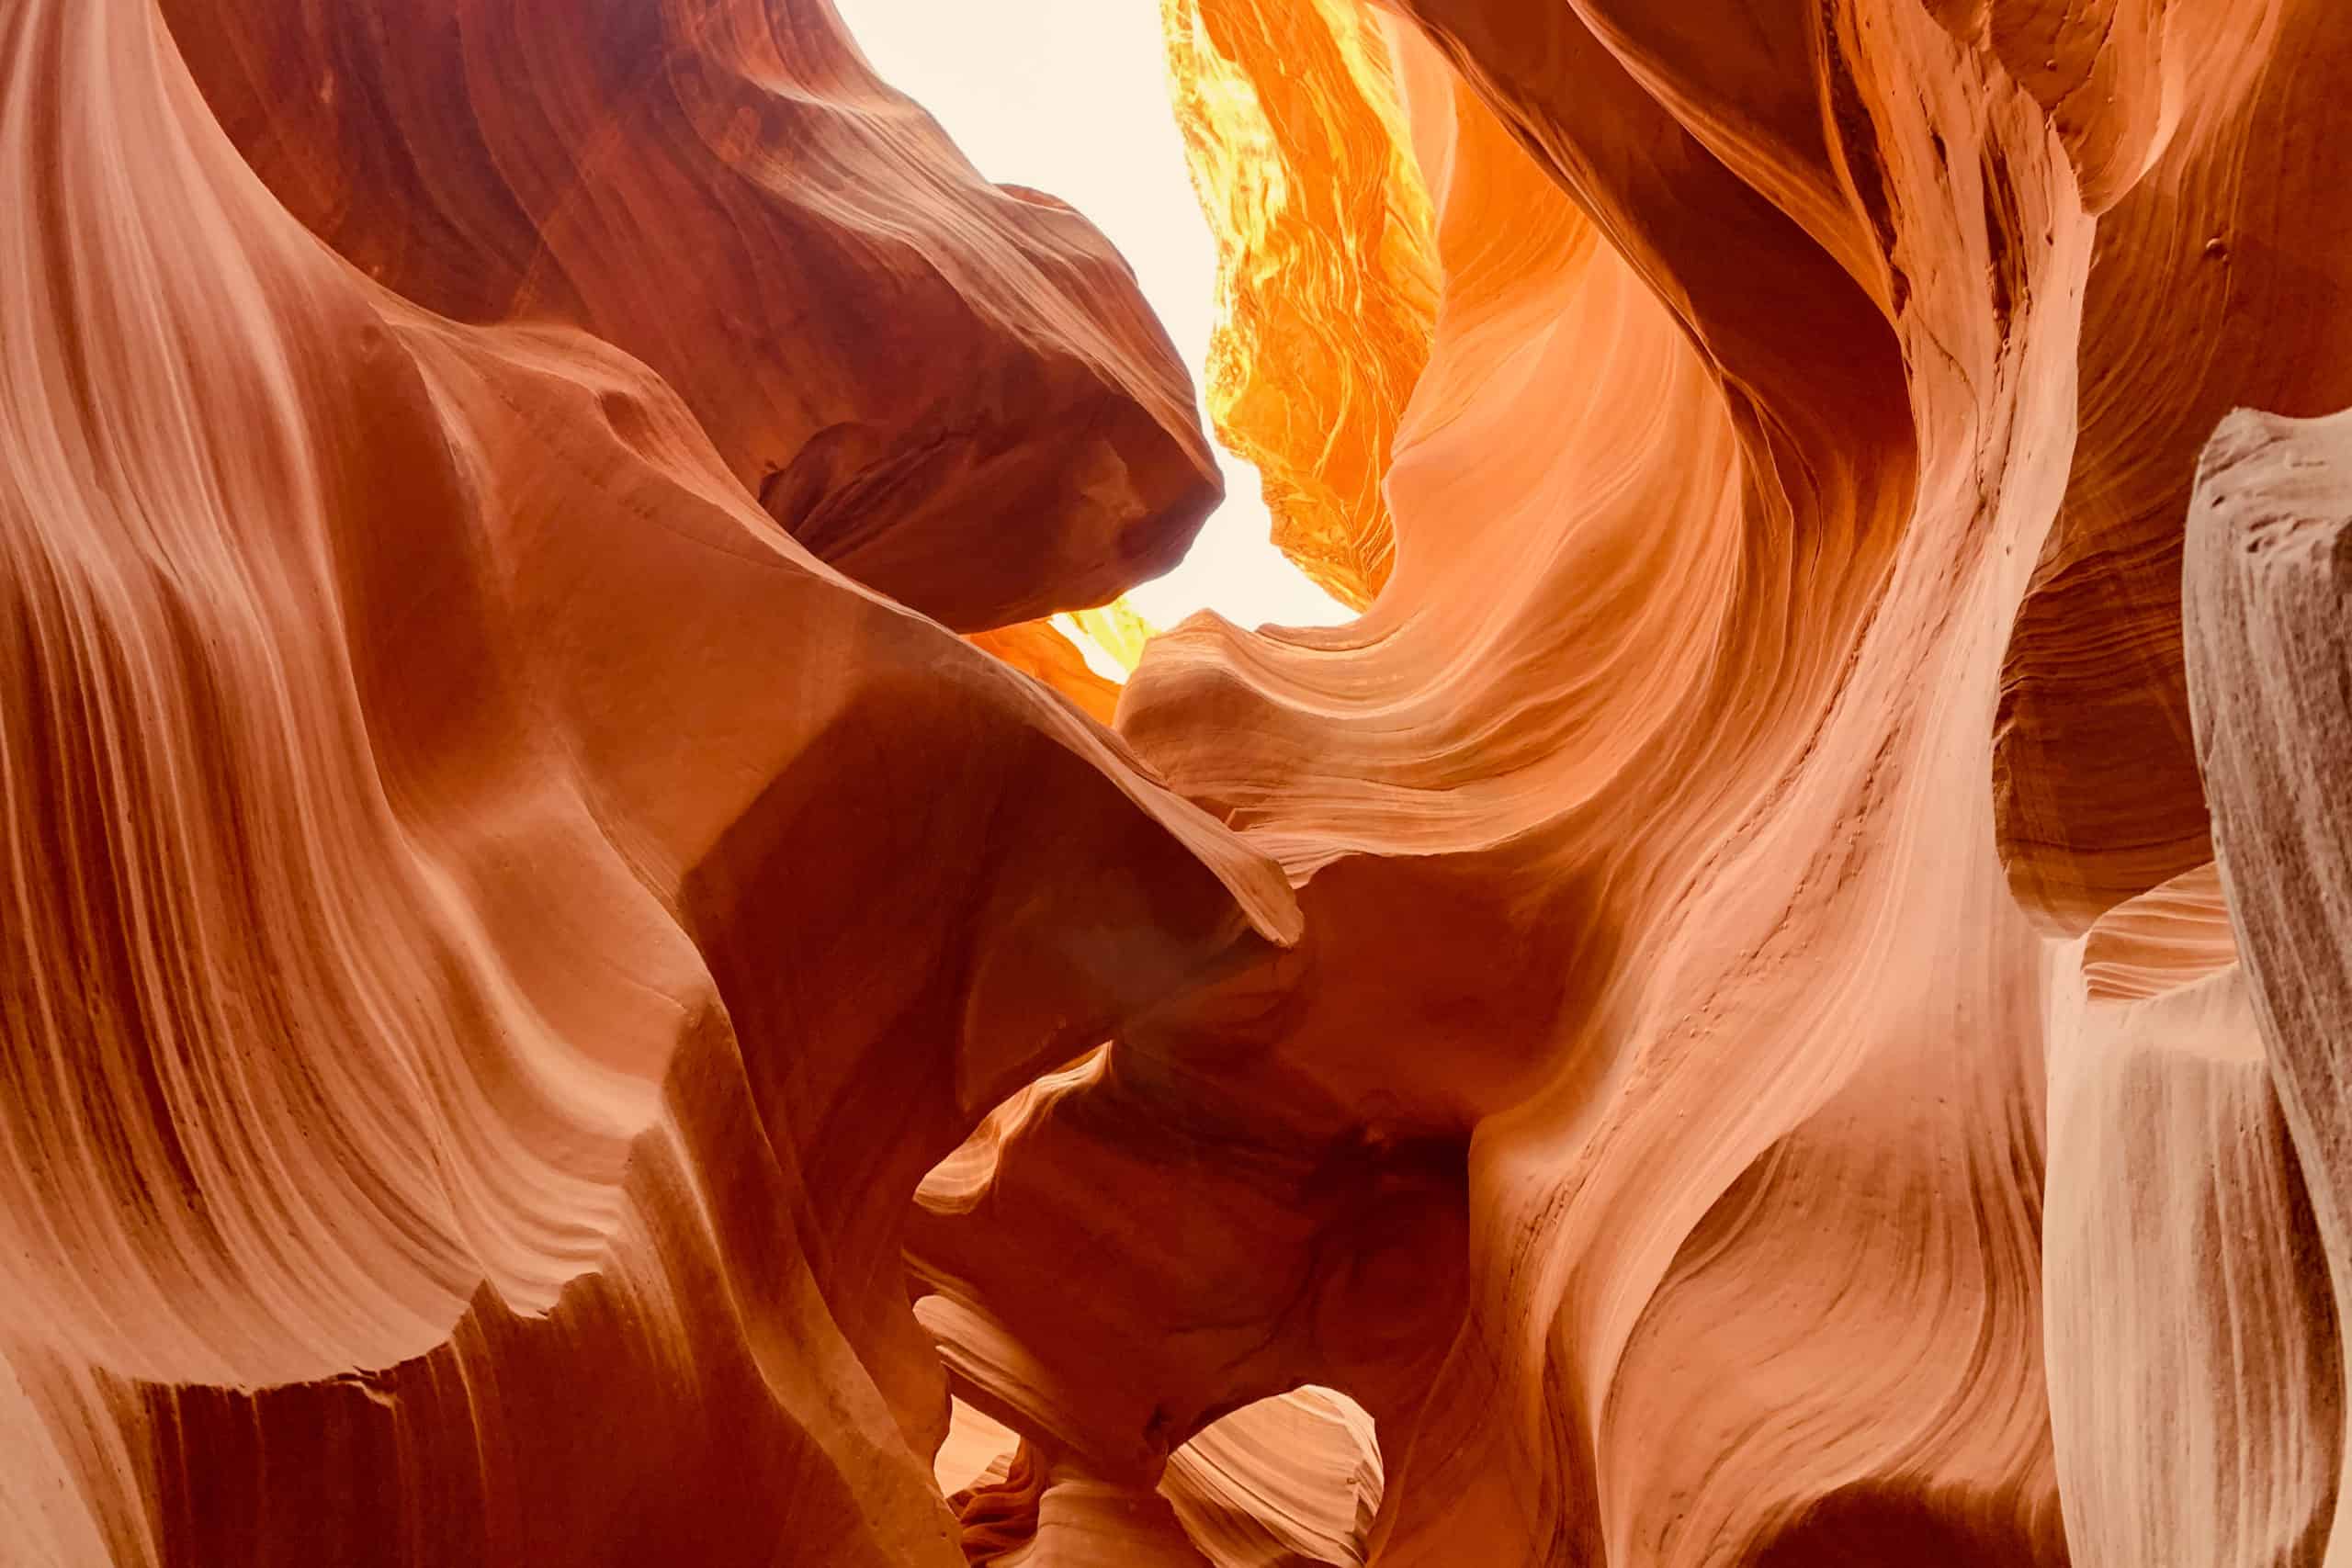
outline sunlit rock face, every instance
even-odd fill
[[[1325,631],[1249,631],[1204,615],[1150,641],[1121,687],[1065,631],[1132,657],[1140,628],[1096,606],[1180,555],[1216,487],[1186,372],[1102,236],[1051,197],[982,181],[922,112],[875,79],[823,0],[424,0],[399,15],[288,0],[14,0],[0,11],[0,1558],[32,1564],[1668,1565],[2342,1563],[2352,1231],[2352,10],[2335,1],[1166,0],[1172,97],[1225,268],[1206,399],[1217,434],[1265,471],[1279,541],[1361,618]]]
[[[1387,582],[1396,549],[1383,490],[1398,418],[1428,359],[1437,283],[1429,183],[1404,131],[1399,85],[1379,11],[1352,0],[1307,0],[1292,6],[1211,0],[1160,0],[1176,108],[1203,206],[1220,247],[1220,321],[1209,355],[1207,400],[1217,437],[1259,468],[1277,543],[1327,593],[1361,611]]]

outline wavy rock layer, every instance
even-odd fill
[[[1283,862],[1307,918],[1297,951],[1128,1032],[1100,1064],[1035,1090],[924,1188],[910,1256],[954,1308],[926,1314],[959,1385],[1093,1476],[1146,1478],[1214,1410],[1295,1380],[1329,1382],[1376,1416],[1387,1470],[1375,1562],[2318,1562],[2331,1536],[2342,1446],[2336,1312],[2315,1271],[2334,1147],[2290,1147],[2249,1005],[2267,985],[2229,936],[2188,738],[2176,564],[2197,444],[2231,400],[2337,401],[2342,165],[2324,146],[2346,23],[2319,4],[2118,8],[1532,5],[1418,0],[1388,31],[1406,138],[1436,211],[1434,332],[1385,475],[1395,569],[1362,621],[1330,632],[1250,633],[1199,619],[1154,644],[1120,704],[1119,727],[1171,781]],[[1414,1192],[1415,1266],[1385,1274],[1311,1176],[1338,1168]],[[1283,169],[1362,167],[1343,91],[1280,131]],[[1020,1266],[1080,1247],[1117,1259],[1082,1321]],[[1252,57],[1188,58],[1178,103],[1214,121]],[[1242,265],[1262,299],[1288,288],[1312,321],[1323,286]],[[1297,25],[1270,5],[1221,24],[1238,39]],[[1296,372],[1269,355],[1263,396],[1298,395]],[[1317,92],[1258,62],[1261,92]],[[2282,823],[2329,810],[2308,785]]]
[[[768,6],[734,0],[428,0],[391,25],[368,25],[298,1],[164,0],[163,7],[216,115],[279,200],[356,265],[417,304],[465,322],[552,319],[577,325],[642,360],[682,396],[734,476],[814,555],[959,629],[989,626],[1109,598],[1176,562],[1219,491],[1184,372],[1108,243],[1054,197],[983,182],[922,110],[876,80],[826,4]]]
[[[2345,126],[2342,84],[2352,70],[2352,31],[2338,6],[2270,0],[2267,3],[2172,5],[2143,19],[2117,6],[2113,32],[2076,73],[2086,86],[2053,101],[2061,80],[2035,86],[2046,100],[2070,106],[2086,90],[2116,95],[2105,117],[2115,141],[2088,196],[2099,213],[2098,260],[2086,279],[2078,435],[2066,495],[2048,532],[2005,660],[1995,789],[2005,863],[2021,902],[2045,922],[2076,932],[2109,908],[2212,858],[2190,727],[2179,630],[2183,526],[2199,452],[2222,415],[2240,404],[2308,416],[2352,403],[2352,226],[2338,162],[2318,143]],[[2062,129],[2081,111],[2061,107]]]
[[[1087,663],[1144,635],[1098,604],[1182,551],[1216,482],[1182,368],[1102,236],[1049,197],[981,182],[922,112],[874,80],[823,0],[426,0],[399,24],[296,0],[20,0],[1,14],[0,468],[0,1538],[28,1563],[1363,1565],[2312,1564],[2342,1562],[2352,1246],[2350,413],[2346,145],[2352,14],[2335,1],[1169,0],[1174,96],[1226,268],[1212,414],[1267,474],[1284,545],[1363,616],[1342,628],[1249,632],[1204,615],[1149,642],[1124,689]]]
[[[766,517],[681,398],[642,364],[562,320],[465,324],[373,279],[303,230],[236,153],[151,9],[40,3],[9,13],[0,184],[30,225],[11,231],[0,532],[8,567],[0,793],[7,807],[3,1226],[10,1537],[41,1562],[351,1562],[773,1561],[783,1540],[826,1562],[954,1562],[956,1534],[927,1463],[947,1418],[940,1373],[899,1284],[898,1232],[915,1182],[1003,1094],[1241,949],[1295,935],[1295,906],[1272,865],[1130,764],[1118,742],[1032,682],[824,566]]]
[[[2309,1198],[2266,1059],[2216,869],[2209,865],[2116,908],[2060,958],[2066,984],[2050,1021],[2052,1156],[2044,1220],[2045,1326],[2052,1366],[2052,1418],[2070,1540],[2082,1562],[2316,1562],[2334,1514],[2343,1410],[2334,1312]]]
[[[2352,826],[2339,807],[2340,783],[2352,758],[2352,418],[2298,421],[2242,412],[2224,423],[2203,455],[2191,516],[2184,586],[2190,694],[2200,762],[2214,806],[2213,829],[2222,883],[2255,995],[2255,1011],[2284,1121],[2310,1181],[2310,1200],[2339,1325],[2352,1303],[2352,953],[2344,937],[2352,908]],[[2322,1380],[2310,1396],[2340,1415],[2346,1406],[2343,1382]],[[2339,1518],[2327,1540],[2330,1562],[2352,1551],[2352,1529]],[[2338,1438],[2339,1465],[2352,1455]]]

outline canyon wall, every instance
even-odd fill
[[[1133,651],[1140,628],[1103,604],[1178,559],[1218,495],[1189,378],[1109,242],[1053,197],[982,180],[924,112],[876,79],[826,0],[421,0],[390,17],[294,0],[0,0],[0,1559],[30,1564],[1718,1565],[2341,1565],[2352,1276],[2352,9],[2315,0],[1163,0],[1173,102],[1222,263],[1210,423],[1264,473],[1278,543],[1360,617],[1337,628],[1241,628],[1205,613],[1149,640],[1124,686],[1089,669],[1063,627]]]

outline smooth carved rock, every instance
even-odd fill
[[[1787,1568],[1887,1562],[2263,1568],[2352,1561],[2344,1495],[2352,1003],[2352,329],[2344,153],[2352,12],[2335,0],[1166,0],[1173,100],[1223,265],[1212,418],[1268,475],[1279,541],[1362,616],[1309,631],[1084,612],[1180,554],[1216,486],[1183,369],[1102,237],[1047,195],[982,182],[922,111],[875,80],[824,0],[426,0],[394,14],[294,0],[14,0],[0,25],[0,1557],[37,1564],[553,1564]]]
[[[2198,455],[2219,420],[2236,404],[2314,415],[2352,402],[2352,228],[2335,161],[2312,150],[2352,120],[2340,84],[2352,70],[2352,24],[2340,6],[2303,3],[2174,6],[2160,36],[2123,6],[2111,6],[2115,30],[2098,43],[2096,75],[2115,81],[2106,115],[2062,114],[2082,134],[2112,117],[2118,164],[2142,173],[2107,191],[2084,301],[2079,430],[2066,493],[2042,547],[2006,654],[1995,763],[1996,818],[2013,891],[2051,928],[2076,933],[2107,909],[2211,858],[2207,809],[2193,751],[2179,627],[2183,533]],[[2149,74],[2184,70],[2196,83],[2170,115],[2149,115],[2166,96]],[[2195,352],[2149,353],[2158,331]]]
[[[562,320],[638,356],[682,396],[730,471],[812,554],[961,630],[992,626],[1104,600],[1176,563],[1220,492],[1184,370],[1108,241],[1055,197],[980,179],[922,110],[876,80],[825,0],[775,6],[718,0],[424,0],[376,25],[296,0],[161,0],[196,77],[231,136],[286,207],[361,269],[418,304],[466,322]]]
[[[2073,320],[2068,290],[2041,277],[2084,262],[2087,224],[2016,258],[2055,319],[2049,332],[2001,331],[1983,284],[1907,296],[1921,384],[1907,394],[1885,268],[1859,278],[1678,125],[1579,17],[1560,7],[1432,8],[1397,44],[1408,121],[1441,216],[1439,330],[1389,477],[1397,569],[1363,622],[1329,632],[1251,637],[1198,621],[1155,643],[1121,704],[1121,728],[1171,780],[1284,860],[1301,886],[1306,941],[1203,1021],[1152,1020],[1113,1046],[1102,1081],[1072,1086],[997,1143],[988,1204],[916,1232],[913,1256],[978,1306],[939,1323],[952,1364],[1012,1404],[1029,1376],[1054,1380],[1027,1421],[1100,1454],[1150,1454],[1148,1416],[1184,1379],[1159,1355],[1130,1411],[1068,1397],[1068,1366],[1032,1371],[1001,1348],[1006,1339],[1111,1365],[1013,1274],[1012,1258],[1069,1251],[1064,1191],[1225,1217],[1357,1125],[1367,1168],[1462,1182],[1467,1249],[1385,1278],[1380,1320],[1443,1339],[1437,1361],[1351,1352],[1337,1314],[1285,1312],[1267,1371],[1351,1393],[1378,1421],[1386,1477],[1376,1562],[1800,1561],[1917,1537],[2029,1562],[2063,1554],[2040,1356],[2040,956],[1993,858],[1987,775],[1998,651],[2031,540],[2063,479]],[[1256,1224],[1096,1238],[1152,1284],[1124,1301],[1172,1351],[1207,1335],[1245,1278],[1318,1305],[1331,1297],[1313,1265],[1348,1253],[1343,1210],[1299,1242]],[[1971,171],[1998,156],[2024,213],[2066,199],[2064,165],[2039,117],[1926,20],[1871,62],[1883,81],[1946,83],[1940,133]],[[1991,254],[1979,192],[1949,193],[1924,123],[1902,145],[1911,244]],[[1160,1124],[1216,1128],[1216,1158],[1139,1157],[1123,1179],[1102,1159],[1149,1136],[1131,1102]],[[1972,936],[1959,950],[1902,915],[1923,908]]]
[[[2308,1186],[2339,1325],[2352,1307],[2352,822],[2343,811],[2342,788],[2352,761],[2352,414],[2301,422],[2242,410],[2222,423],[2202,457],[2189,525],[2184,592],[2188,677],[2200,766],[2212,801],[2216,852],[2272,1077]],[[2352,1538],[2339,1518],[2318,1529],[2331,1563],[2352,1552]],[[2340,1421],[2345,1405],[2341,1382],[2319,1393]]]
[[[453,322],[353,269],[282,210],[220,130],[152,8],[33,2],[7,17],[0,201],[35,220],[9,232],[0,524],[7,565],[0,795],[7,807],[1,1235],[10,1551],[49,1562],[287,1562],[771,1561],[786,1537],[824,1562],[952,1562],[959,1554],[928,1460],[947,1418],[942,1378],[900,1285],[898,1234],[916,1181],[1005,1093],[1240,952],[1296,935],[1294,902],[1273,865],[1129,763],[1120,745],[1058,699],[917,615],[850,583],[772,525],[679,397],[638,361],[562,322]]]
[[[2282,40],[2324,63],[2341,35],[2327,8],[2177,8],[2165,48],[2227,36],[2226,67],[2176,90],[2140,17],[1878,6],[1792,8],[1758,27],[1721,7],[1427,4],[1391,39],[1408,132],[1438,214],[1440,299],[1429,362],[1392,444],[1396,570],[1362,622],[1328,632],[1249,635],[1200,620],[1155,643],[1120,705],[1120,725],[1148,760],[1289,866],[1308,919],[1301,949],[1193,1018],[1146,1021],[1088,1080],[1061,1083],[966,1154],[984,1175],[913,1234],[916,1269],[952,1281],[958,1310],[929,1318],[954,1369],[1053,1440],[1148,1466],[1182,1372],[1171,1351],[1223,1331],[1240,1280],[1296,1279],[1344,1230],[1275,1246],[1265,1225],[1073,1229],[1069,1213],[1243,1213],[1349,1121],[1464,1164],[1468,1314],[1432,1376],[1334,1364],[1323,1319],[1292,1312],[1260,1352],[1292,1377],[1332,1377],[1378,1416],[1386,1475],[1374,1562],[1810,1562],[2308,1557],[2333,1507],[2335,1326],[2312,1288],[2299,1166],[2282,1156],[2258,1081],[2153,1057],[2154,1102],[2181,1106],[2177,1131],[2066,1022],[2235,957],[2188,908],[2101,932],[2070,960],[2035,928],[2084,922],[2205,860],[2200,792],[2182,767],[2129,782],[2190,826],[2153,834],[2116,812],[2049,842],[2113,850],[2117,870],[2078,874],[2019,834],[2016,806],[2135,761],[2110,728],[2020,749],[2033,713],[2002,690],[2054,518],[2100,548],[2126,548],[2120,522],[2089,534],[2076,389],[2167,363],[2085,329],[2085,300],[2149,299],[2146,231],[2202,255],[2202,197],[2121,209],[2138,175],[2187,188],[2236,162],[2263,115],[2333,113],[2324,64],[2255,69]],[[2288,274],[2344,216],[2329,158],[2295,141],[2278,154],[2312,195],[2275,222],[2290,239],[2218,332],[2279,345],[2310,299],[2327,323],[2288,351],[2323,378],[2340,316]],[[1095,1337],[1016,1273],[1021,1258],[1069,1253],[1074,1235],[1146,1283],[1093,1315],[1151,1325]],[[2163,1193],[2117,1193],[2119,1148],[2178,1162]],[[2117,1250],[2153,1232],[2131,1268],[2146,1315],[2116,1320]],[[2097,678],[2160,710],[2162,682],[2110,657]],[[2247,1217],[2218,1260],[2194,1235],[2217,1206]],[[2212,1292],[2243,1275],[2271,1292],[2254,1318]],[[1209,1156],[1152,1144],[1170,1125],[1216,1129]],[[2114,635],[2178,638],[2162,599]],[[2045,1086],[2064,1065],[2070,1118],[2045,1128]],[[1429,1267],[1395,1304],[1463,1289]]]
[[[2209,865],[2119,907],[2097,922],[2064,964],[2050,1030],[2052,1158],[2045,1190],[2042,1258],[2052,1426],[2072,1561],[2083,1565],[2160,1562],[2318,1563],[2334,1517],[2343,1413],[2335,1317],[2303,1177],[2270,1076],[2215,869]]]

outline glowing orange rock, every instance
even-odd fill
[[[1426,360],[1435,295],[1430,204],[1407,137],[1385,41],[1376,14],[1353,0],[1270,6],[1252,0],[1161,0],[1176,106],[1202,206],[1220,246],[1220,320],[1211,345],[1205,396],[1218,437],[1259,468],[1278,545],[1332,597],[1361,609],[1379,592],[1391,572],[1394,541],[1382,491],[1396,423]]]
[[[2344,1560],[2352,1149],[2352,571],[2349,10],[2336,1],[1170,0],[1176,101],[1227,267],[1213,412],[1268,474],[1285,545],[1363,615],[1348,626],[1254,634],[1201,615],[1159,637],[1097,604],[1180,549],[1213,488],[1182,370],[1102,238],[1048,197],[979,182],[920,111],[873,81],[822,0],[427,0],[392,26],[356,6],[19,0],[1,18],[0,678],[0,1542],[29,1563],[1130,1565],[2322,1564]]]

